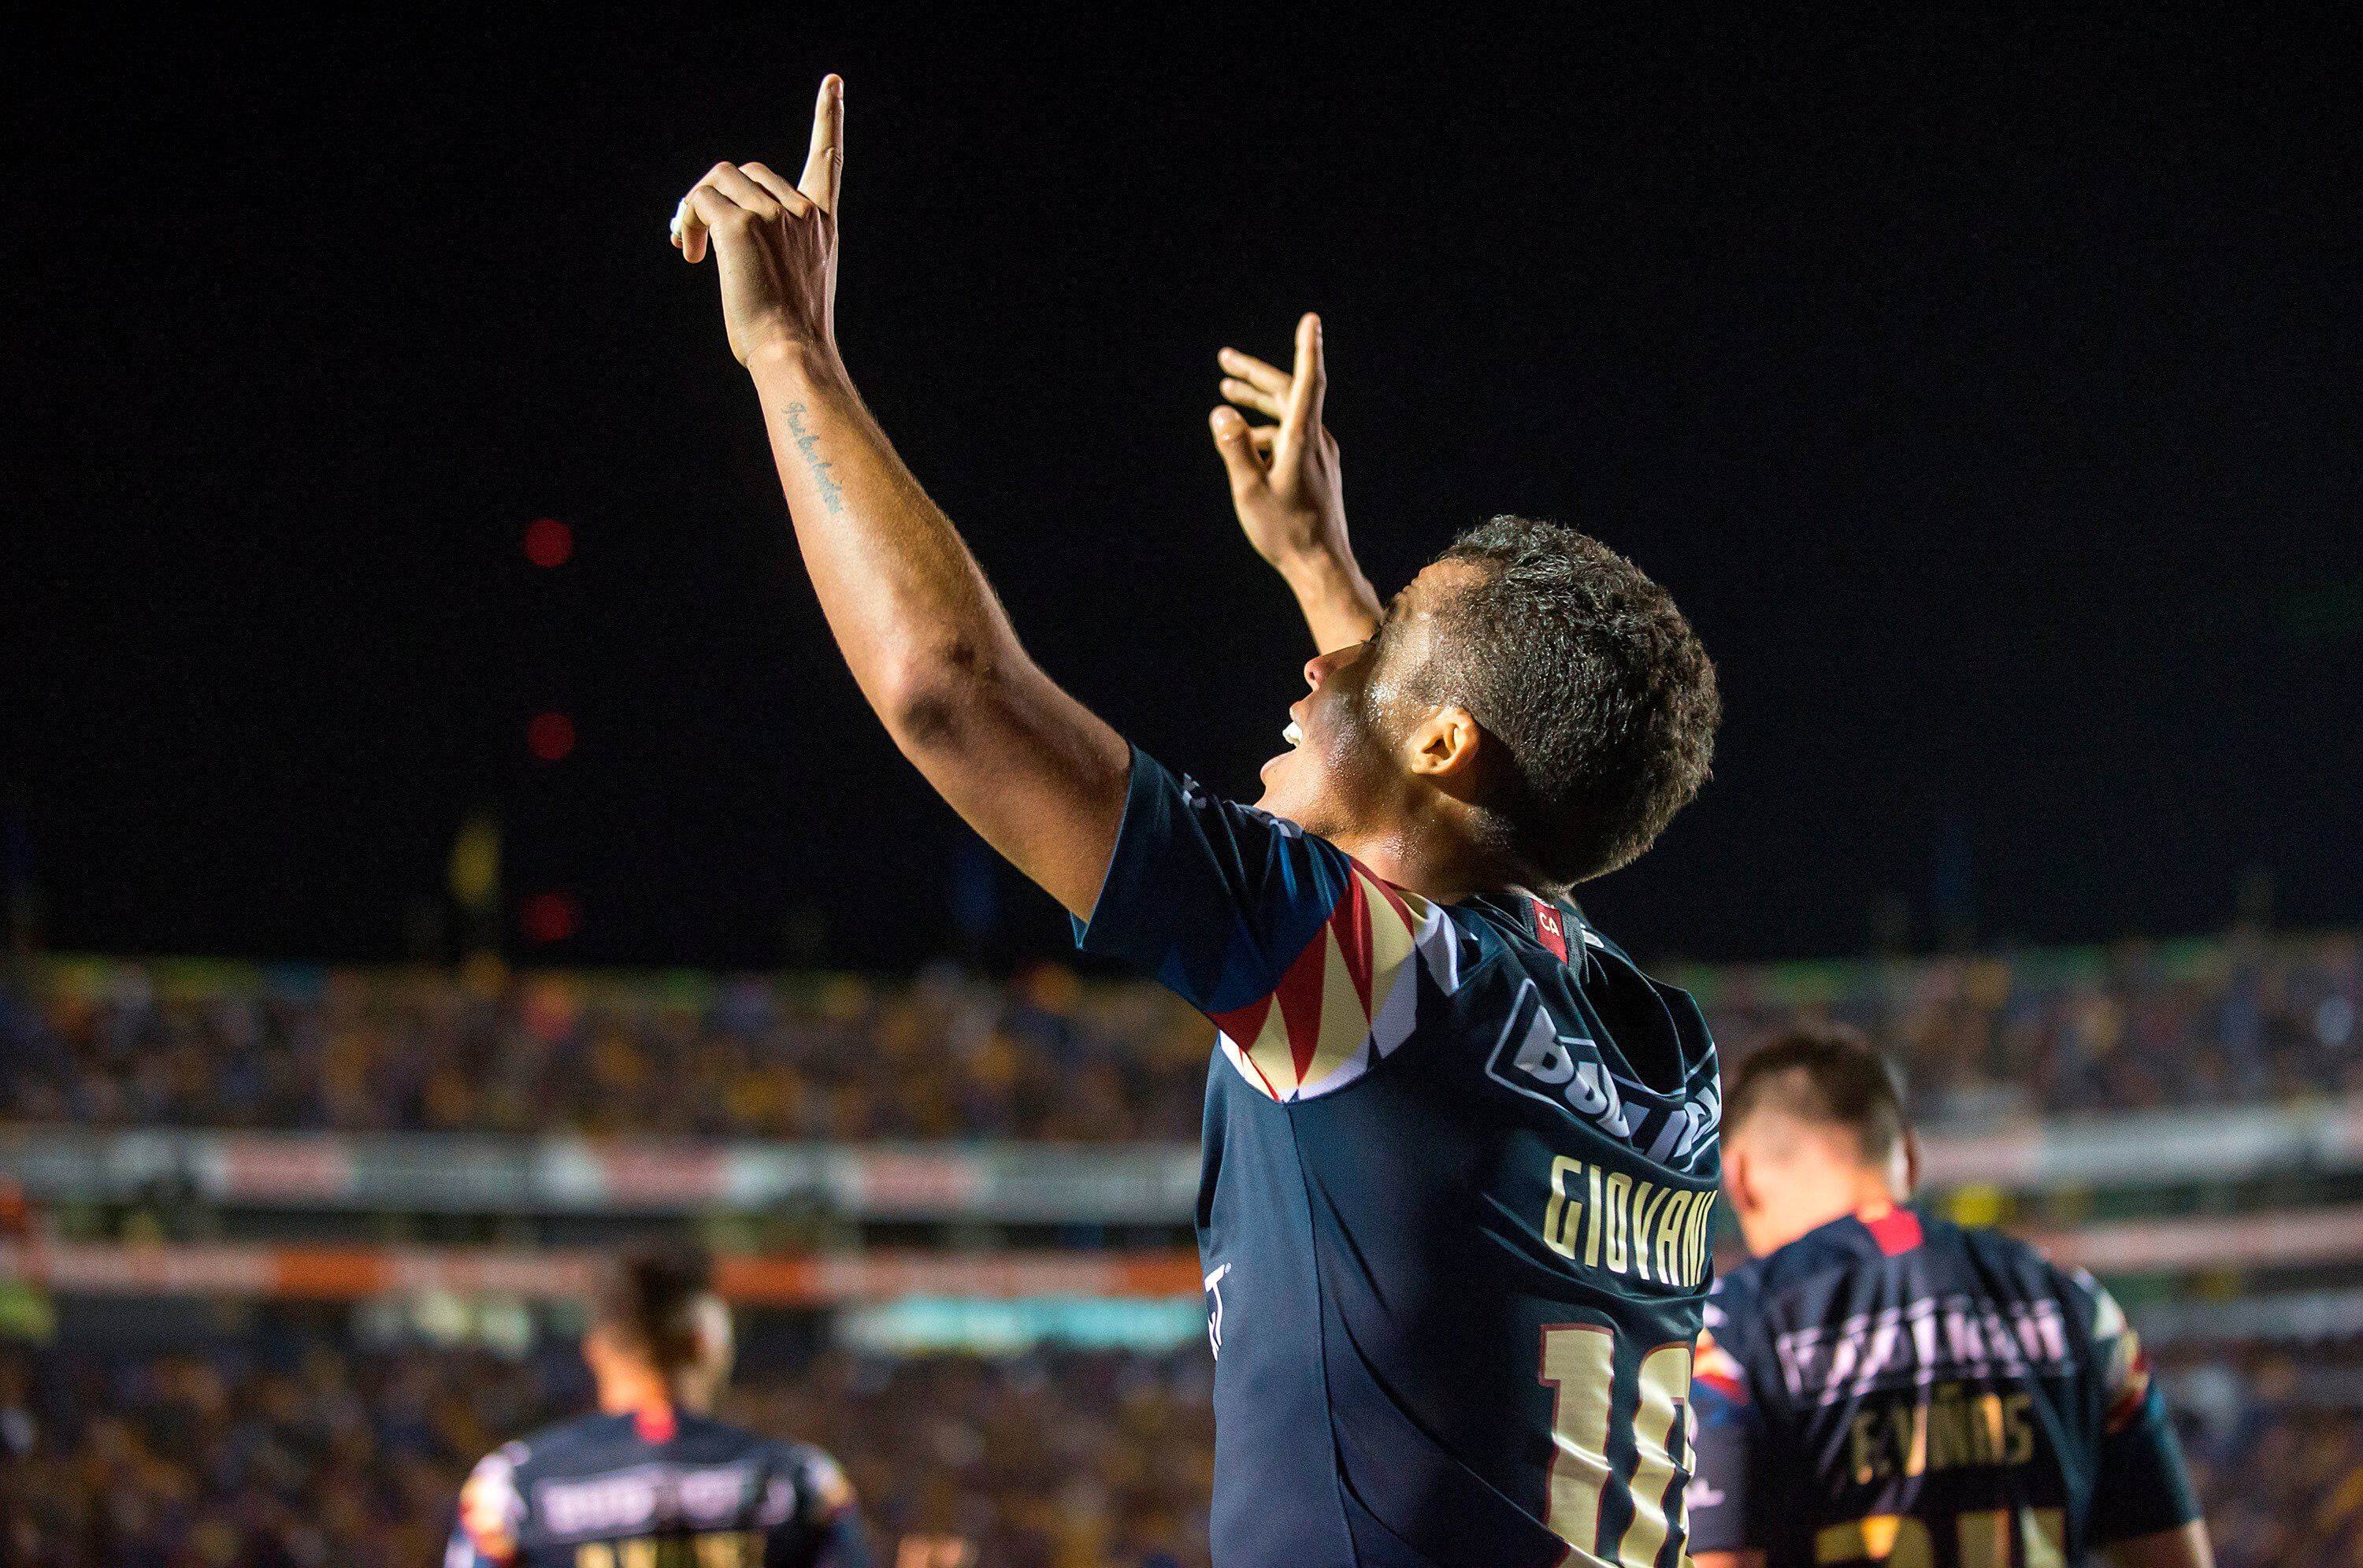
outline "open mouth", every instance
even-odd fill
[[[1268,778],[1271,770],[1276,767],[1293,751],[1302,747],[1304,738],[1301,724],[1292,716],[1281,733],[1289,750],[1274,756],[1264,763],[1259,772],[1259,777]]]

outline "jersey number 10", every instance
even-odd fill
[[[1815,1562],[1829,1565],[1868,1562],[1889,1568],[1935,1568],[1934,1541],[1927,1522],[1909,1516],[1882,1515],[1823,1528],[1816,1536]],[[2010,1568],[2013,1512],[2001,1509],[1961,1513],[1955,1517],[1957,1560],[1961,1568]],[[2060,1508],[2017,1509],[2015,1517],[2025,1568],[2065,1568],[2065,1514]]]
[[[1650,1565],[1683,1518],[1681,1484],[1690,1468],[1687,1412],[1693,1346],[1685,1342],[1662,1345],[1647,1353],[1639,1366],[1637,1408],[1626,1414],[1637,1454],[1627,1485],[1634,1513],[1611,1552],[1601,1540],[1603,1504],[1614,1479],[1607,1457],[1614,1409],[1614,1336],[1603,1325],[1567,1324],[1544,1327],[1540,1381],[1554,1390],[1552,1457],[1546,1526],[1581,1554],[1573,1561],[1633,1565]],[[1683,1457],[1678,1462],[1673,1445],[1680,1441]]]

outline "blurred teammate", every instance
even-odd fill
[[[1249,535],[1292,583],[1321,645],[1255,807],[1223,801],[1136,750],[1032,663],[963,541],[906,469],[854,392],[833,337],[842,93],[826,81],[800,184],[757,164],[716,166],[678,209],[674,237],[692,262],[715,250],[729,341],[760,398],[804,559],[841,652],[897,745],[973,827],[1074,913],[1083,947],[1140,966],[1208,1014],[1221,1031],[1207,1089],[1199,1226],[1215,1377],[1215,1559],[1241,1565],[1659,1563],[1682,1551],[1682,1407],[1707,1274],[1706,1220],[1715,1184],[1716,1062],[1691,999],[1650,980],[1581,915],[1566,889],[1637,857],[1704,778],[1718,711],[1711,666],[1670,599],[1625,560],[1572,530],[1508,517],[1468,533],[1383,605],[1351,557],[1322,410],[1318,323],[1304,319],[1295,375],[1268,378],[1278,425],[1259,439],[1225,415],[1220,431]],[[1081,558],[1110,518],[1037,503],[1047,547]],[[837,741],[804,736],[820,774]]]
[[[2109,1294],[2086,1273],[2059,1270],[2031,1247],[1991,1231],[1964,1229],[1903,1205],[1916,1174],[1917,1150],[1886,1066],[1866,1045],[1842,1032],[1796,1032],[1747,1057],[1726,1095],[1723,1176],[1731,1209],[1756,1259],[1716,1283],[1697,1358],[1698,1468],[1692,1488],[1692,1544],[1699,1568],[1883,1563],[1897,1568],[2048,1568],[2101,1560],[2132,1568],[2206,1568],[2211,1553],[2164,1407],[2135,1333]]]
[[[870,1561],[850,1485],[831,1458],[808,1445],[758,1436],[716,1420],[707,1413],[727,1378],[733,1353],[729,1316],[699,1257],[653,1250],[632,1252],[612,1264],[595,1295],[582,1350],[595,1380],[600,1413],[557,1425],[497,1451],[478,1463],[463,1489],[445,1568],[866,1568]]]

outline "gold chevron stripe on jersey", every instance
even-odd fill
[[[1450,922],[1441,907],[1394,887],[1351,861],[1347,885],[1331,913],[1264,999],[1216,1016],[1222,1050],[1250,1084],[1275,1100],[1287,1101],[1329,1093],[1354,1080],[1408,1036],[1415,1019],[1420,960],[1444,992],[1458,988],[1458,957]]]

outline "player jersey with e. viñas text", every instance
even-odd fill
[[[1681,1562],[1690,1364],[1708,1275],[1720,1103],[1714,1050],[1691,998],[1646,977],[1570,905],[1507,891],[1443,906],[1387,883],[1331,845],[1267,813],[1214,798],[1136,750],[1121,834],[1082,945],[1140,966],[1210,1017],[1220,1031],[1206,1098],[1198,1215],[1218,1424],[1210,1542],[1217,1563],[1288,1568],[1674,1564]]]
[[[2112,1297],[2091,1275],[2057,1268],[2032,1247],[1993,1231],[1963,1228],[1908,1208],[1880,1208],[1834,1220],[1720,1280],[1709,1303],[1696,1365],[1699,1464],[1692,1498],[1694,1551],[1762,1550],[1769,1568],[1880,1562],[1936,1568],[2068,1568],[2102,1545],[2178,1528],[2198,1515],[2173,1433],[2136,1333]]]

